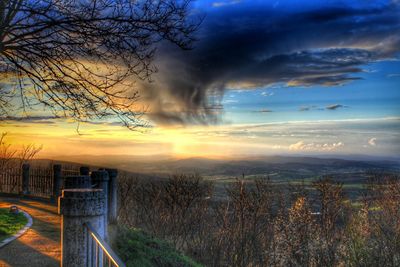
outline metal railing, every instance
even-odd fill
[[[87,244],[88,252],[88,267],[99,267],[108,266],[125,267],[125,265],[114,252],[111,247],[107,244],[89,223],[85,223],[84,225],[88,232]]]

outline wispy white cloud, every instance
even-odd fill
[[[299,142],[292,144],[289,146],[289,150],[296,151],[304,151],[329,151],[336,150],[339,148],[344,146],[344,142],[328,143],[306,143],[303,141],[299,141]]]
[[[274,92],[262,92],[261,95],[265,97],[272,96],[274,95]]]
[[[308,145],[306,144],[302,141],[300,141],[296,143],[290,145],[289,148],[291,150],[302,150]]]
[[[376,144],[377,138],[372,138],[368,140],[368,144],[371,146],[376,146]]]
[[[227,99],[222,102],[224,104],[238,103],[240,101],[232,99],[231,99]]]
[[[214,7],[221,7],[230,5],[234,5],[239,3],[242,1],[240,0],[233,0],[231,1],[223,1],[213,2],[212,5]]]

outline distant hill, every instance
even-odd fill
[[[177,159],[172,157],[164,156],[141,157],[120,155],[116,156],[102,155],[104,156],[90,156],[68,157],[60,159],[65,162],[78,162],[82,164],[105,167],[112,167],[131,172],[158,176],[166,176],[176,173],[198,173],[204,176],[229,176],[238,177],[242,175],[257,175],[286,176],[288,179],[293,178],[306,178],[312,176],[324,175],[328,174],[363,173],[367,171],[381,171],[400,172],[400,163],[395,161],[379,160],[371,161],[338,159],[332,158],[277,156],[253,157],[230,159],[221,159],[195,158]]]

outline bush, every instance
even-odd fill
[[[27,218],[21,213],[15,214],[9,212],[9,209],[1,208],[0,209],[0,241],[18,232],[21,228],[25,226],[27,222]]]
[[[119,228],[115,244],[117,253],[126,264],[126,266],[132,266],[151,267],[155,266],[166,267],[199,267],[201,266],[191,259],[177,251],[175,248],[166,242],[153,237],[138,229]]]
[[[400,266],[400,181],[398,176],[390,176],[384,175],[374,176],[364,189],[365,195],[361,207],[352,207],[346,197],[342,184],[326,176],[307,185],[291,186],[286,187],[272,183],[269,179],[239,180],[225,187],[225,199],[213,198],[213,185],[196,175],[176,175],[167,180],[144,181],[127,177],[120,179],[120,195],[121,203],[119,217],[121,223],[134,227],[139,227],[160,238],[168,240],[174,247],[207,266],[392,266]]]

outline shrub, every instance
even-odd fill
[[[0,241],[1,241],[9,236],[14,234],[20,230],[21,228],[25,226],[27,222],[27,218],[21,213],[14,214],[9,212],[9,209],[1,208],[0,209]]]
[[[166,242],[153,237],[138,229],[119,228],[117,234],[115,245],[117,253],[126,264],[127,267],[132,266],[151,267],[155,266],[166,267],[200,267],[200,265],[188,257],[180,253],[172,246]]]
[[[175,175],[166,180],[155,180],[147,181],[126,177],[120,180],[120,197],[121,201],[119,217],[120,222],[131,227],[140,227],[159,238],[166,239],[178,249],[207,266],[392,266],[400,266],[400,179],[396,176],[373,176],[365,189],[365,195],[361,207],[352,207],[346,197],[342,184],[328,177],[324,177],[309,184],[290,185],[286,187],[273,183],[267,178],[252,180],[239,179],[225,186],[225,199],[213,197],[213,184],[196,175]]]

